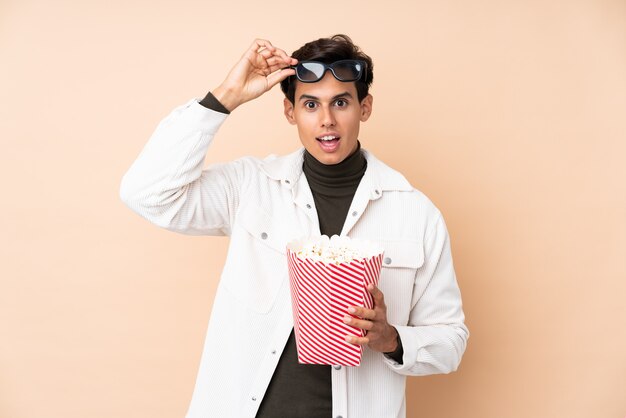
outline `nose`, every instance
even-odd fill
[[[329,107],[324,107],[322,108],[321,117],[321,121],[322,127],[326,127],[327,128],[333,126],[335,126],[336,123],[334,115],[332,109]]]

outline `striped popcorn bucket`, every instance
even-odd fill
[[[370,257],[343,262],[326,262],[299,256],[291,244],[287,249],[288,266],[296,341],[299,364],[310,364],[360,366],[363,347],[345,342],[345,335],[364,336],[366,331],[343,323],[343,316],[350,315],[346,310],[351,306],[362,306],[373,309],[373,300],[366,286],[371,283],[377,285],[382,263],[382,252]]]

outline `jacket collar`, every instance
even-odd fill
[[[362,149],[368,165],[363,179],[369,182],[374,190],[387,191],[412,191],[413,188],[403,175],[388,166],[366,150]],[[271,156],[261,162],[261,171],[270,178],[279,181],[288,186],[294,187],[302,173],[304,146],[292,153],[282,156]]]

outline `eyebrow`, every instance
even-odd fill
[[[336,95],[331,98],[331,101],[333,101],[343,97],[352,98],[352,95],[347,91],[344,92]],[[299,97],[298,101],[302,101],[304,99],[318,100],[319,102],[319,97],[314,96],[306,94],[304,94]]]

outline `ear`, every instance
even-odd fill
[[[284,99],[284,114],[287,120],[290,124],[295,125],[296,121],[293,114],[294,114],[294,106],[289,99],[285,98]]]
[[[370,94],[369,94],[361,101],[360,106],[361,110],[360,119],[361,122],[364,122],[368,120],[372,112],[373,98],[374,97]]]

